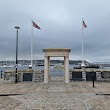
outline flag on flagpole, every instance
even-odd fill
[[[30,68],[32,68],[33,62],[33,27],[38,29],[42,29],[32,20],[32,31],[31,44],[31,63]]]
[[[83,27],[87,28],[87,26],[83,20]]]
[[[84,28],[87,28],[87,26],[84,21],[82,17],[82,62],[81,66],[84,67],[85,67],[84,58]]]
[[[32,20],[33,26],[34,27],[38,29],[42,29],[33,21]]]

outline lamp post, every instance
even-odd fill
[[[17,71],[18,59],[18,29],[20,29],[20,27],[16,26],[15,28],[17,33],[16,38],[16,70],[15,79],[15,83],[17,83]]]

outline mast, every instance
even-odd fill
[[[81,66],[84,67],[85,67],[84,58],[84,28],[87,28],[87,26],[84,21],[82,17],[82,62]]]
[[[31,33],[32,31],[31,35],[32,33],[31,40],[31,67],[33,64],[33,24],[32,22],[32,26]],[[33,20],[32,21],[33,23]]]

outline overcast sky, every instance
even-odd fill
[[[32,18],[34,22],[40,26],[42,30],[37,30],[39,29],[34,28],[34,45],[33,43],[34,51],[34,59],[42,59],[44,58],[42,50],[44,48],[69,48],[71,49],[70,56],[70,60],[81,60],[82,54],[81,56],[82,36],[82,18],[84,18],[84,20],[87,26],[88,27],[84,29],[84,59],[90,62],[97,62],[99,61],[110,62],[110,0],[0,0],[0,60],[15,59],[16,47],[16,31],[14,27],[16,26],[20,26],[19,35],[19,50],[18,59],[30,59],[31,47],[31,34],[32,24],[31,20]]]

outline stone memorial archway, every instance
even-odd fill
[[[71,50],[72,49],[64,48],[45,48],[47,49],[43,49],[45,60],[44,75],[44,83],[48,83],[49,79],[49,72],[50,68],[49,70],[50,64],[50,57],[64,57],[64,70],[65,74],[64,77],[65,83],[69,83],[69,53]]]

